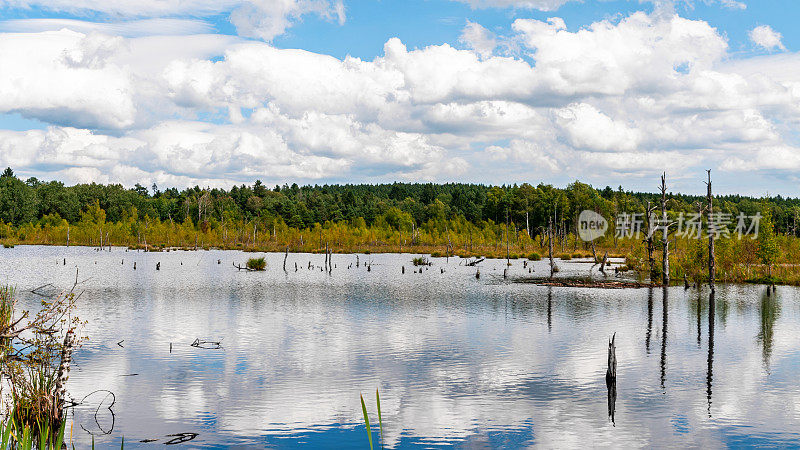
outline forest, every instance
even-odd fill
[[[660,202],[661,193],[634,192],[608,186],[601,189],[576,181],[561,189],[544,183],[496,186],[476,184],[401,183],[365,185],[267,186],[260,182],[223,189],[146,187],[138,184],[129,189],[117,184],[80,184],[69,187],[58,181],[20,180],[9,167],[0,176],[0,240],[6,247],[18,244],[124,246],[149,250],[218,248],[257,251],[297,251],[320,252],[329,247],[334,252],[401,252],[472,256],[518,257],[541,253],[547,248],[547,228],[551,220],[558,256],[597,256],[598,249],[609,250],[613,256],[626,257],[628,268],[655,275],[653,252],[658,251],[659,238],[646,247],[640,238],[616,236],[613,219],[621,214],[644,213]],[[727,226],[731,235],[718,243],[720,280],[743,281],[765,276],[783,277],[783,282],[795,282],[793,265],[800,256],[797,221],[800,210],[800,199],[780,197],[757,198],[735,195],[713,196],[714,211],[735,218]],[[686,274],[701,280],[703,249],[694,239],[673,237],[673,278]],[[605,235],[592,245],[577,238],[577,217],[582,210],[592,210],[608,218],[611,225]],[[669,217],[701,212],[707,197],[665,192]],[[738,215],[764,215],[761,228],[764,239],[737,239],[733,230]],[[765,252],[770,245],[777,250]],[[731,260],[726,264],[726,251]]]

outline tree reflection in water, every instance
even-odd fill
[[[770,368],[770,361],[773,349],[774,333],[774,326],[780,314],[780,303],[777,299],[777,293],[770,296],[765,293],[762,294],[759,311],[760,319],[760,330],[756,340],[762,344],[762,358],[765,369],[769,372]]]

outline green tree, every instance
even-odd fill
[[[772,268],[779,254],[773,222],[771,208],[766,202],[762,202],[762,216],[759,223],[758,240],[758,247],[757,254],[762,264],[768,266],[768,274],[771,279],[772,275]]]

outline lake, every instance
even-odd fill
[[[357,255],[333,255],[333,272],[321,270],[325,255],[289,254],[284,272],[284,254],[267,254],[266,272],[238,271],[232,264],[244,264],[253,254],[231,251],[144,253],[117,248],[100,252],[92,248],[19,246],[0,250],[0,282],[18,286],[21,307],[34,309],[39,299],[30,290],[48,283],[59,289],[70,289],[79,273],[77,316],[88,322],[81,332],[90,339],[76,353],[67,391],[79,405],[71,409],[67,433],[80,448],[94,440],[103,449],[124,439],[126,448],[150,448],[172,443],[188,448],[269,447],[368,448],[359,395],[363,393],[374,432],[378,427],[374,390],[380,389],[385,447],[601,447],[800,445],[800,289],[782,286],[769,298],[763,286],[719,285],[711,315],[708,289],[659,288],[615,290],[544,287],[512,280],[548,272],[547,261],[533,262],[533,274],[515,259],[504,280],[505,260],[487,260],[480,264],[481,278],[459,258],[431,258],[433,266],[416,274],[409,254]],[[612,421],[605,379],[608,339],[616,332],[618,379]],[[560,276],[590,274],[591,263],[565,260]],[[220,343],[195,346],[190,345],[197,339]]]

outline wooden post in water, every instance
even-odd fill
[[[286,265],[288,257],[288,245],[285,250],[285,256],[283,264],[283,269],[285,273],[286,271]]]

